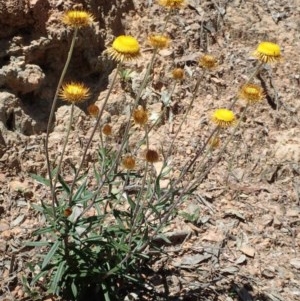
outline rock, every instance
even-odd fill
[[[8,230],[10,228],[9,224],[5,222],[1,222],[0,225],[0,232],[2,233],[4,231]]]
[[[300,132],[299,128],[294,128],[283,131],[271,133],[271,137],[275,139],[276,143],[273,148],[274,150],[274,155],[276,159],[280,162],[300,162]]]
[[[270,278],[268,279],[274,278],[276,274],[275,275],[275,271],[274,267],[269,267],[265,269],[262,272],[262,276],[266,277],[264,278]]]
[[[238,264],[242,264],[246,262],[247,260],[246,256],[243,254],[237,259],[236,259],[235,263]]]
[[[241,246],[239,250],[243,253],[249,257],[254,258],[255,254],[255,249],[252,247],[248,245],[245,245]]]
[[[36,65],[32,64],[25,64],[25,57],[21,56],[19,57],[11,57],[10,64],[3,66],[0,70],[0,85],[4,85],[8,86],[11,90],[24,94],[37,90],[41,85],[45,77],[45,75],[40,67]]]
[[[288,217],[299,217],[300,213],[300,210],[297,208],[291,208],[287,210],[286,215]]]
[[[280,228],[282,225],[282,223],[277,216],[275,216],[273,222],[273,226],[276,228]]]
[[[13,132],[14,132],[26,135],[31,135],[38,132],[38,128],[42,128],[40,126],[41,124],[36,122],[36,120],[34,120],[28,115],[25,112],[22,108],[22,104],[19,98],[18,98],[13,94],[6,92],[0,92],[0,131],[1,129],[0,141],[1,143],[1,135],[4,140],[4,144],[7,143],[7,139],[12,139],[14,137]],[[1,152],[1,145],[0,147],[0,154]]]
[[[290,260],[290,264],[295,268],[298,270],[300,270],[300,258],[293,258],[291,259]]]
[[[263,226],[265,229],[268,225],[269,226],[272,224],[273,220],[274,219],[272,215],[266,214],[267,215],[263,215],[260,222]]]

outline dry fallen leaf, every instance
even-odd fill
[[[220,242],[224,240],[225,239],[225,235],[224,237],[223,233],[217,231],[212,229],[207,232],[202,236],[202,240],[205,241],[205,240],[207,241]]]

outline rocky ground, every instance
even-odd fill
[[[172,41],[170,47],[159,52],[153,72],[151,84],[143,94],[143,100],[152,116],[161,112],[163,97],[173,84],[169,74],[176,65],[186,70],[185,80],[176,86],[172,100],[173,124],[168,123],[168,117],[150,134],[150,142],[154,147],[168,146],[189,103],[198,76],[197,61],[200,55],[208,52],[218,57],[219,65],[213,72],[204,75],[193,108],[176,141],[171,159],[174,175],[181,167],[181,162],[193,154],[209,134],[211,128],[210,115],[214,109],[228,106],[257,63],[252,54],[259,42],[266,40],[278,43],[281,47],[283,59],[280,63],[265,67],[255,82],[265,87],[266,100],[249,111],[220,162],[199,185],[195,199],[190,199],[179,208],[180,214],[166,230],[171,237],[179,238],[174,244],[165,246],[166,253],[152,262],[152,273],[147,274],[147,281],[152,288],[152,300],[258,300],[273,301],[300,300],[300,175],[300,142],[299,107],[300,65],[298,55],[300,47],[300,0],[265,1],[261,0],[246,1],[240,0],[227,1],[189,0],[186,6],[172,16],[166,30]],[[20,279],[27,276],[27,265],[34,251],[24,247],[24,241],[30,239],[31,232],[42,224],[44,219],[34,211],[31,205],[49,198],[49,191],[31,178],[30,173],[46,175],[46,168],[43,142],[51,103],[68,50],[71,34],[61,22],[62,12],[76,5],[89,10],[96,16],[93,26],[80,32],[66,79],[83,81],[91,87],[92,95],[90,101],[75,109],[75,130],[71,135],[65,162],[78,162],[84,144],[95,121],[86,111],[87,106],[94,102],[101,107],[114,71],[114,65],[102,52],[115,36],[125,33],[135,36],[142,46],[142,59],[127,65],[132,74],[129,82],[116,84],[104,116],[113,126],[112,143],[120,140],[133,94],[137,91],[147,61],[151,55],[151,49],[147,43],[148,34],[163,29],[165,11],[155,1],[91,0],[72,1],[44,0],[10,1],[0,2],[0,145],[0,244],[1,264],[0,294],[4,300],[27,300]],[[65,132],[69,107],[60,102],[50,137],[51,160],[54,160],[61,147]],[[238,117],[242,114],[245,104],[239,101],[234,109]],[[98,142],[95,137],[89,158],[91,162]],[[138,300],[151,300],[139,294]],[[141,136],[137,129],[135,141]]]

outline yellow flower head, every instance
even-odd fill
[[[145,110],[144,110],[142,106],[139,106],[138,108],[134,110],[133,115],[132,114],[135,123],[139,125],[145,125],[148,121],[148,112]]]
[[[156,150],[148,149],[145,154],[145,158],[147,162],[152,163],[158,162],[159,160],[159,155],[157,151]]]
[[[231,110],[225,109],[218,109],[213,113],[212,117],[212,121],[218,125],[219,127],[226,128],[231,126],[235,124],[236,122],[236,118],[234,114]]]
[[[270,42],[261,42],[258,46],[254,53],[253,53],[255,57],[259,60],[264,63],[269,63],[276,62],[280,60],[281,60],[281,53],[280,46],[277,44]]]
[[[206,55],[201,56],[199,60],[199,66],[206,69],[212,69],[217,66],[217,59],[213,56],[208,54],[204,54]]]
[[[159,4],[163,6],[168,8],[175,9],[182,7],[185,1],[183,0],[159,0]]]
[[[65,12],[65,13],[63,17],[63,22],[67,25],[74,28],[79,28],[87,26],[90,26],[94,20],[94,19],[93,15],[83,10],[72,10]]]
[[[132,170],[135,168],[136,164],[135,158],[134,157],[130,155],[126,155],[122,160],[122,164],[125,169]]]
[[[140,56],[140,47],[138,42],[134,37],[130,36],[121,35],[115,39],[111,47],[109,47],[106,51],[111,57],[113,59],[119,62],[128,61],[135,59]]]
[[[112,126],[108,124],[104,124],[102,128],[102,133],[107,136],[113,135],[112,134]]]
[[[175,80],[182,80],[184,77],[184,70],[181,68],[176,68],[172,70],[172,75]]]
[[[83,102],[90,96],[89,89],[84,84],[73,82],[63,85],[59,93],[60,98],[64,100],[65,101],[72,103],[79,103]]]
[[[148,37],[148,41],[152,47],[161,49],[167,47],[169,44],[170,40],[167,36],[161,35],[151,35]]]
[[[256,103],[260,101],[265,97],[264,92],[262,88],[258,85],[249,83],[250,84],[246,84],[243,86],[242,87],[239,92],[239,97],[244,100],[245,100],[249,103],[252,104]]]
[[[89,114],[90,115],[94,117],[97,117],[99,113],[99,107],[97,105],[93,104],[92,104],[88,106],[87,110]]]

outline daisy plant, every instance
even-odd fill
[[[157,2],[167,13],[160,32],[150,33],[146,42],[150,47],[151,55],[139,87],[134,95],[118,140],[114,141],[116,135],[114,120],[103,120],[103,114],[122,67],[132,64],[142,56],[142,50],[139,41],[131,35],[121,35],[116,37],[103,53],[117,65],[105,98],[100,107],[93,103],[86,106],[86,110],[93,125],[85,144],[81,144],[83,152],[77,164],[66,162],[66,151],[73,123],[75,106],[92,98],[92,90],[82,82],[64,80],[76,42],[78,31],[91,26],[94,21],[94,16],[85,10],[71,10],[64,13],[61,20],[63,24],[73,31],[70,49],[55,92],[48,123],[45,144],[48,175],[40,181],[50,187],[51,205],[43,200],[41,206],[34,204],[35,208],[45,216],[45,225],[33,232],[39,239],[26,245],[42,248],[38,265],[32,264],[32,278],[29,287],[39,284],[50,294],[60,296],[66,300],[126,300],[125,296],[119,297],[120,291],[141,281],[141,263],[149,258],[149,249],[156,237],[168,241],[162,230],[169,223],[183,201],[192,196],[199,185],[223,156],[246,115],[248,108],[261,102],[265,96],[264,89],[255,83],[255,77],[264,65],[281,61],[281,50],[277,44],[270,42],[261,42],[253,54],[259,63],[255,71],[236,93],[234,100],[229,106],[223,105],[209,113],[207,126],[210,130],[201,136],[208,137],[199,141],[193,155],[187,158],[176,167],[180,172],[175,175],[170,158],[177,143],[177,138],[192,109],[205,75],[218,68],[218,59],[209,52],[200,56],[194,74],[195,80],[192,93],[187,107],[172,138],[166,137],[168,143],[166,150],[151,141],[153,137],[149,134],[156,126],[166,107],[170,109],[169,122],[172,123],[173,115],[171,103],[175,88],[180,88],[188,68],[173,67],[168,68],[170,82],[164,108],[156,121],[152,123],[148,103],[141,100],[145,88],[150,82],[156,59],[163,49],[171,45],[170,37],[165,32],[171,16],[179,13],[186,3],[182,0],[158,0]],[[52,169],[49,153],[49,136],[58,98],[69,105],[68,122],[62,147],[56,167]],[[245,101],[245,105],[241,116],[236,116],[233,107],[237,100]],[[90,146],[94,144],[96,131],[100,132],[99,146],[95,154]],[[137,142],[133,138],[135,134],[140,137]],[[70,166],[71,175],[65,176]],[[221,137],[227,137],[221,143]]]
[[[78,30],[84,27],[91,26],[94,20],[94,16],[86,11],[82,10],[71,10],[66,12],[65,12],[62,18],[62,22],[70,28],[73,29],[73,35],[68,53],[67,58],[60,77],[53,100],[49,117],[47,127],[45,142],[45,150],[47,166],[48,174],[49,176],[50,188],[52,192],[52,205],[54,209],[55,205],[58,205],[55,194],[55,187],[53,187],[52,178],[51,162],[50,162],[48,145],[49,143],[49,137],[52,124],[56,107],[57,101],[64,78],[68,68],[73,52],[75,45],[76,39],[78,32]],[[53,209],[55,216],[55,211]]]

